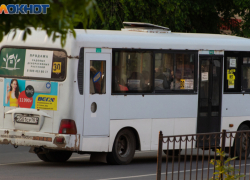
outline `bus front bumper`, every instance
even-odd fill
[[[37,147],[41,147],[49,149],[60,150],[75,151],[79,151],[80,141],[80,136],[79,134],[75,135],[67,134],[44,133],[38,132],[33,132],[20,130],[0,129],[0,144],[10,144],[16,146],[22,146]]]

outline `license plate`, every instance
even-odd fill
[[[34,124],[38,124],[39,120],[39,117],[35,117],[23,116],[17,115],[15,118],[17,123],[23,123]]]

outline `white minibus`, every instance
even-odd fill
[[[160,130],[165,135],[177,135],[215,132],[219,132],[223,129],[229,131],[250,130],[250,39],[218,34],[174,33],[167,28],[145,23],[133,23],[125,22],[125,27],[121,31],[109,30],[76,30],[76,39],[72,34],[68,33],[65,47],[61,47],[60,40],[53,41],[47,35],[45,31],[32,29],[32,35],[27,36],[26,42],[22,41],[23,31],[18,31],[13,40],[13,32],[6,35],[0,45],[0,144],[10,144],[16,146],[30,146],[30,152],[36,153],[39,158],[48,162],[60,162],[67,161],[73,153],[90,154],[92,159],[101,159],[113,164],[129,164],[133,158],[135,151],[158,150],[158,135]]]

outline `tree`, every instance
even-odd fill
[[[250,17],[249,12],[250,4],[250,0],[190,0],[136,0],[138,1],[130,0],[96,0],[102,12],[104,20],[104,24],[96,15],[92,24],[88,26],[88,28],[101,29],[121,29],[123,26],[122,21],[142,22],[146,22],[168,27],[174,32],[185,32],[208,33],[220,33],[220,27],[223,25],[230,27],[233,33],[241,36],[250,37]],[[237,14],[242,17],[243,21],[242,22],[232,21]]]
[[[68,31],[71,31],[75,37],[76,36],[74,28],[80,21],[84,27],[82,28],[87,28],[87,25],[91,25],[93,18],[96,17],[102,19],[101,13],[99,9],[95,0],[81,0],[77,1],[71,0],[35,0],[37,1],[29,0],[24,1],[22,0],[1,0],[1,4],[5,4],[6,6],[9,4],[45,4],[49,4],[50,6],[47,10],[47,14],[40,14],[36,15],[32,14],[17,14],[11,15],[2,13],[0,16],[1,20],[0,25],[0,41],[2,41],[4,35],[8,34],[11,30],[15,32],[18,29],[24,30],[23,39],[25,41],[27,34],[31,34],[30,26],[36,29],[40,27],[40,28],[46,31],[49,37],[52,36],[54,42],[58,38],[60,38],[62,47],[63,45],[64,47],[67,34]]]

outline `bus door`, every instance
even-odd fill
[[[222,62],[223,56],[199,56],[199,66],[200,70],[199,79],[199,93],[198,112],[197,133],[220,132],[221,120],[221,107],[222,85],[222,66],[223,66]]]
[[[88,136],[109,136],[110,121],[109,114],[109,101],[111,93],[111,49],[99,49],[98,51],[94,48],[85,48],[84,65],[84,99],[85,103],[84,108],[84,120],[83,135]],[[106,52],[100,52],[105,51]]]

